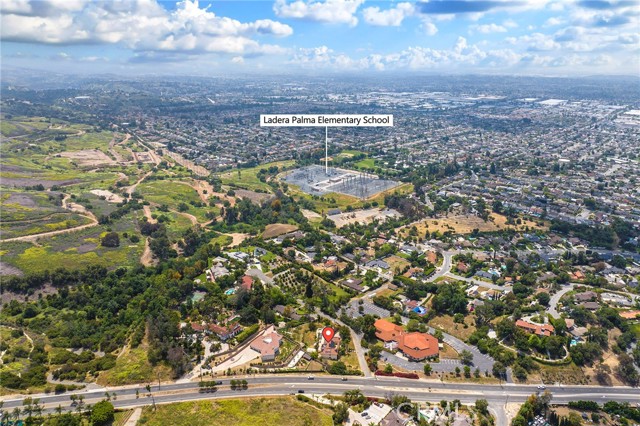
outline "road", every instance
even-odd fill
[[[286,395],[304,390],[305,394],[328,394],[339,395],[347,390],[360,389],[365,395],[375,397],[385,397],[392,392],[405,395],[414,401],[428,401],[437,402],[444,399],[449,400],[458,399],[467,404],[473,403],[478,399],[486,399],[490,404],[499,421],[497,426],[505,426],[506,417],[501,412],[507,402],[524,402],[528,396],[538,391],[535,385],[496,385],[453,383],[434,381],[376,377],[359,378],[349,377],[346,382],[335,376],[316,376],[314,380],[310,380],[305,376],[280,376],[260,375],[246,377],[250,387],[244,391],[231,390],[229,386],[230,378],[223,378],[218,392],[206,394],[199,393],[198,382],[164,384],[159,387],[155,385],[151,387],[155,402],[159,404],[204,399],[238,397]],[[607,401],[613,401],[634,403],[640,400],[640,389],[627,387],[551,386],[547,388],[553,395],[552,403],[561,404],[576,400],[592,400],[601,404]],[[140,385],[79,392],[74,394],[83,395],[85,404],[94,404],[103,399],[105,391],[117,393],[117,400],[111,401],[116,408],[130,408],[152,404],[151,398],[147,397],[144,385]],[[29,397],[38,398],[45,408],[45,413],[51,412],[60,404],[64,410],[71,406],[70,394],[53,395],[40,394]],[[9,411],[22,406],[23,397],[16,399],[3,397],[4,409]],[[136,399],[136,390],[141,395]]]
[[[570,284],[568,285],[552,295],[549,302],[549,306],[547,312],[555,318],[560,318],[560,314],[557,310],[557,306],[562,296],[569,292],[573,290],[575,284]]]
[[[504,291],[506,287],[501,286],[485,281],[479,280],[479,279],[463,277],[449,272],[445,274],[448,277],[461,281],[464,281],[476,285],[486,288],[491,289],[498,291]]]

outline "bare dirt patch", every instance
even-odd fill
[[[83,244],[82,244],[76,248],[78,254],[82,254],[94,251],[97,247],[97,244],[93,243],[85,243]]]
[[[524,230],[526,227],[538,229],[547,229],[547,226],[539,226],[534,222],[522,219],[520,225],[513,225],[507,224],[507,219],[505,216],[493,213],[486,223],[481,217],[470,215],[453,215],[445,217],[433,219],[427,219],[415,225],[419,235],[424,235],[426,231],[432,232],[437,231],[441,233],[451,231],[457,234],[465,234],[472,233],[475,228],[480,232],[493,232],[505,229],[517,229]],[[408,232],[408,228],[404,227],[401,231],[403,235]]]
[[[227,246],[230,247],[234,247],[239,245],[240,244],[245,240],[251,236],[249,234],[237,233],[230,233],[228,234],[223,234],[232,237],[232,242]]]
[[[20,276],[24,275],[23,271],[18,268],[8,264],[0,261],[0,276]]]
[[[301,213],[302,213],[304,217],[310,220],[315,219],[321,219],[322,217],[321,215],[313,211],[304,209],[301,209]]]
[[[7,204],[17,204],[23,207],[32,208],[37,207],[37,204],[32,198],[25,194],[20,194],[12,193],[5,202]]]
[[[389,217],[399,217],[400,215],[397,211],[388,209],[383,210],[375,208],[344,213],[328,216],[336,225],[337,229],[349,224],[353,224],[357,222],[364,224],[373,222],[375,220],[385,221]]]
[[[236,189],[235,192],[236,196],[243,199],[247,199],[252,202],[258,205],[261,205],[261,203],[271,198],[272,196],[271,194],[261,193],[253,191],[242,189]]]
[[[116,203],[120,203],[125,200],[124,199],[123,197],[108,190],[95,189],[90,191],[91,193],[100,197],[105,197],[106,202]]]
[[[65,158],[69,158],[81,166],[89,166],[112,165],[117,163],[104,153],[101,151],[93,149],[94,150],[85,150],[69,152],[63,152],[57,155]]]
[[[270,224],[266,226],[262,236],[265,239],[273,238],[287,233],[292,232],[298,229],[298,225],[282,224]]]

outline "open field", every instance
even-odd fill
[[[6,242],[2,244],[3,251],[2,262],[24,271],[41,272],[47,270],[53,270],[59,267],[65,267],[71,269],[77,269],[92,265],[99,265],[111,268],[122,266],[134,266],[138,261],[144,247],[144,239],[136,243],[132,243],[121,235],[119,247],[113,248],[101,247],[100,242],[101,235],[110,227],[113,231],[121,233],[127,232],[131,235],[137,233],[135,216],[137,212],[133,212],[107,226],[100,225],[73,232],[47,237],[38,238],[36,245],[26,242]]]
[[[258,172],[262,169],[268,169],[271,167],[277,167],[281,170],[294,164],[294,160],[289,160],[287,161],[283,161],[264,164],[253,168],[234,170],[220,174],[220,178],[223,184],[254,191],[259,190],[269,192],[271,189],[267,183],[259,180],[257,176]]]
[[[61,157],[70,159],[80,167],[93,167],[107,165],[114,165],[116,162],[103,152],[95,149],[88,149],[90,150],[69,151],[58,154]]]
[[[292,232],[298,229],[298,225],[284,224],[270,224],[265,227],[265,230],[261,236],[265,239],[273,238],[286,233]]]
[[[167,380],[171,378],[170,373],[170,368],[165,366],[160,365],[153,367],[147,358],[147,348],[144,342],[139,347],[132,349],[128,347],[124,348],[123,352],[117,358],[115,367],[109,370],[102,372],[98,378],[96,383],[107,386],[113,386],[137,383],[147,383],[159,380]]]
[[[145,200],[162,205],[166,205],[172,208],[176,208],[179,203],[199,202],[200,198],[196,191],[188,184],[174,181],[161,180],[140,183],[136,189],[136,192],[144,197]]]
[[[181,181],[161,180],[144,182],[137,186],[136,193],[142,195],[145,200],[160,205],[165,205],[173,210],[178,210],[180,205],[184,203],[187,207],[186,213],[195,216],[198,222],[203,223],[209,220],[206,215],[207,211],[211,211],[215,213],[219,212],[219,208],[205,207],[195,207],[192,203],[198,205],[202,203],[200,195],[189,183]]]
[[[372,209],[358,210],[350,212],[340,213],[341,214],[326,216],[335,223],[337,228],[341,228],[347,225],[356,223],[365,224],[370,223],[376,220],[383,222],[390,217],[400,217],[400,214],[396,210],[388,209],[370,208]]]
[[[237,189],[235,192],[236,196],[242,199],[247,199],[258,205],[261,205],[261,203],[273,197],[271,194],[262,193],[243,189]]]
[[[255,398],[189,402],[158,406],[155,412],[150,407],[145,407],[140,422],[148,426],[253,426],[257,425],[266,426],[301,426],[305,425],[324,426],[329,426],[333,424],[330,410],[321,410],[297,400],[292,396],[287,397],[269,398]]]
[[[392,271],[396,271],[396,270],[400,272],[404,270],[404,268],[408,267],[412,264],[406,260],[401,257],[396,255],[392,255],[385,258],[384,261],[388,263]]]
[[[83,225],[89,224],[94,222],[89,218],[78,214],[66,212],[68,213],[54,213],[37,220],[9,222],[4,222],[0,223],[0,235],[2,239],[7,239],[19,237],[39,234],[73,228]]]
[[[474,316],[470,315],[465,316],[464,320],[464,324],[456,323],[453,321],[453,317],[449,315],[444,315],[433,318],[428,324],[433,327],[444,331],[464,341],[466,341],[476,330]]]
[[[415,225],[419,235],[424,235],[426,231],[432,232],[436,231],[444,233],[449,231],[458,234],[467,234],[472,233],[475,228],[480,232],[493,232],[508,229],[525,229],[527,226],[532,229],[548,230],[547,226],[539,226],[534,222],[522,219],[522,225],[511,225],[507,224],[507,218],[501,214],[492,213],[489,220],[486,222],[479,217],[458,215],[434,219],[426,219]],[[404,227],[402,231],[403,236],[408,233],[408,228]]]

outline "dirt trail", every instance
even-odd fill
[[[187,218],[191,221],[192,225],[197,225],[199,224],[198,220],[194,215],[184,212],[179,212],[175,210],[169,210],[177,214],[179,214]]]
[[[146,267],[151,266],[155,266],[156,262],[153,258],[153,254],[150,248],[149,242],[149,238],[146,238],[145,243],[144,251],[143,252],[140,259],[140,263]]]
[[[149,223],[154,224],[158,221],[157,220],[153,218],[151,213],[150,206],[146,205],[144,205],[143,208],[144,213]]]
[[[126,192],[130,195],[134,192],[137,186],[149,176],[153,173],[153,171],[149,171],[151,172],[148,172],[144,175],[137,181],[134,184],[127,188]]]

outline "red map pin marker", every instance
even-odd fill
[[[334,336],[335,332],[335,330],[331,327],[325,327],[322,331],[322,335],[327,342],[330,342]]]

